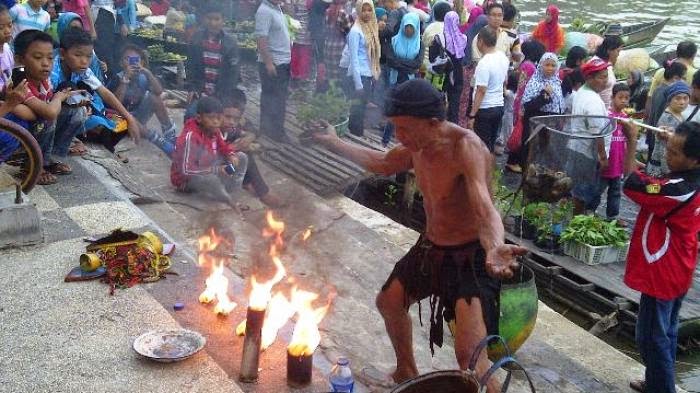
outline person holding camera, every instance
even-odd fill
[[[132,114],[140,124],[146,138],[164,151],[169,156],[172,152],[172,145],[164,142],[174,140],[176,136],[176,130],[161,97],[163,89],[159,81],[148,68],[147,56],[142,49],[134,45],[129,44],[124,47],[121,58],[121,65],[122,71],[109,83],[109,88],[124,106],[128,112]],[[154,114],[157,118],[161,126],[161,133],[147,129],[145,126]]]

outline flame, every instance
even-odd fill
[[[285,223],[281,221],[275,219],[272,211],[267,211],[266,215],[266,219],[268,227],[263,229],[263,237],[276,237],[273,244],[277,249],[282,248],[283,244],[284,244],[283,240],[282,235],[285,229]]]
[[[269,254],[276,269],[275,275],[268,281],[263,283],[259,283],[257,278],[254,274],[251,278],[251,283],[252,289],[249,298],[249,303],[248,307],[255,310],[265,310],[272,297],[272,287],[281,281],[286,275],[286,271],[279,257],[279,251],[284,245],[282,234],[285,229],[285,223],[274,218],[272,211],[268,211],[266,216],[268,227],[263,230],[263,236],[268,237],[275,237],[274,242],[270,245]]]
[[[310,227],[303,232],[302,237],[302,241],[306,242],[310,237],[312,233],[312,228]]]
[[[210,256],[208,254],[214,251],[221,245],[227,241],[224,238],[218,235],[214,229],[215,228],[211,228],[207,231],[208,233],[198,238],[198,251],[199,249],[198,261],[199,267],[204,265],[211,260]]]
[[[293,356],[311,356],[320,343],[321,337],[318,326],[327,313],[330,308],[334,294],[329,294],[326,304],[324,306],[314,309],[312,304],[319,296],[318,294],[306,291],[294,289],[292,293],[292,303],[298,316],[290,344],[288,346],[288,353]]]
[[[199,299],[200,302],[206,304],[210,303],[216,299],[217,303],[214,309],[215,314],[228,315],[237,305],[235,302],[231,301],[227,294],[228,284],[228,280],[223,273],[224,268],[223,261],[219,261],[217,265],[213,270],[210,276],[206,280],[206,289],[200,294]]]
[[[202,303],[207,304],[216,300],[217,303],[213,311],[217,314],[223,315],[227,315],[238,305],[229,298],[227,293],[229,280],[224,276],[224,259],[219,259],[210,254],[214,252],[222,245],[227,243],[226,239],[218,235],[214,229],[210,228],[205,235],[201,236],[198,240],[198,246],[199,250],[198,259],[198,264],[201,266],[207,265],[212,266],[212,272],[205,282],[206,286],[205,290],[200,295],[198,300]]]
[[[271,299],[271,295],[272,287],[283,279],[286,275],[286,270],[277,256],[273,256],[272,259],[276,268],[276,272],[273,278],[266,282],[259,283],[255,275],[251,276],[251,281],[252,289],[250,294],[248,307],[255,310],[264,310]]]

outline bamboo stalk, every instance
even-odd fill
[[[642,128],[643,128],[647,129],[656,133],[662,132],[666,132],[666,130],[653,126],[638,122],[632,119],[627,118],[613,117],[615,120],[623,122],[630,122]]]

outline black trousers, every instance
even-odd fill
[[[95,30],[97,35],[97,39],[94,43],[94,50],[100,60],[107,63],[110,75],[114,75],[120,69],[119,60],[122,43],[122,38],[115,30],[117,24],[115,15],[104,9],[100,9],[95,20]]]
[[[363,90],[355,90],[354,82],[351,77],[345,77],[345,86],[346,94],[351,102],[348,129],[354,135],[363,136],[364,132],[364,122],[366,107],[369,99],[372,93],[372,89],[373,77],[361,77],[363,86]]]
[[[458,124],[459,120],[460,99],[462,94],[461,89],[456,91],[448,90],[446,93],[448,102],[447,105],[447,110],[446,117],[448,121],[453,123]]]
[[[479,137],[483,140],[490,152],[494,152],[495,143],[497,138],[505,108],[503,106],[497,107],[480,109],[477,111],[474,123],[474,130]]]
[[[276,141],[285,141],[287,137],[284,127],[290,75],[290,65],[286,64],[276,65],[277,76],[269,76],[264,63],[258,63],[261,85],[260,108],[260,130],[261,134],[265,135]]]
[[[254,156],[250,153],[248,156],[247,170],[245,176],[243,180],[243,186],[251,185],[257,197],[261,197],[265,195],[269,192],[269,188],[263,178],[257,166]]]

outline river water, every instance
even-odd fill
[[[566,27],[575,17],[580,17],[587,23],[593,23],[599,21],[615,21],[626,25],[668,17],[672,18],[651,45],[674,45],[683,40],[693,40],[700,45],[700,1],[696,0],[559,0],[555,2],[560,8],[560,23]],[[691,392],[700,392],[700,353],[690,354],[679,354],[678,363],[678,381],[681,386]],[[543,0],[512,0],[520,12],[520,19],[521,31],[529,31],[544,15],[544,10],[551,1]],[[613,339],[610,343],[633,356],[629,351],[635,349],[631,342],[623,342]]]
[[[676,44],[682,40],[693,40],[700,44],[700,2],[696,0],[618,0],[614,1],[602,0],[559,0],[555,2],[561,11],[560,22],[566,27],[574,18],[579,17],[590,23],[598,21],[617,21],[625,25],[654,20],[660,18],[670,17],[671,19],[653,44]],[[551,1],[541,0],[512,0],[521,13],[521,24],[524,30],[530,30],[544,15],[544,10]]]

